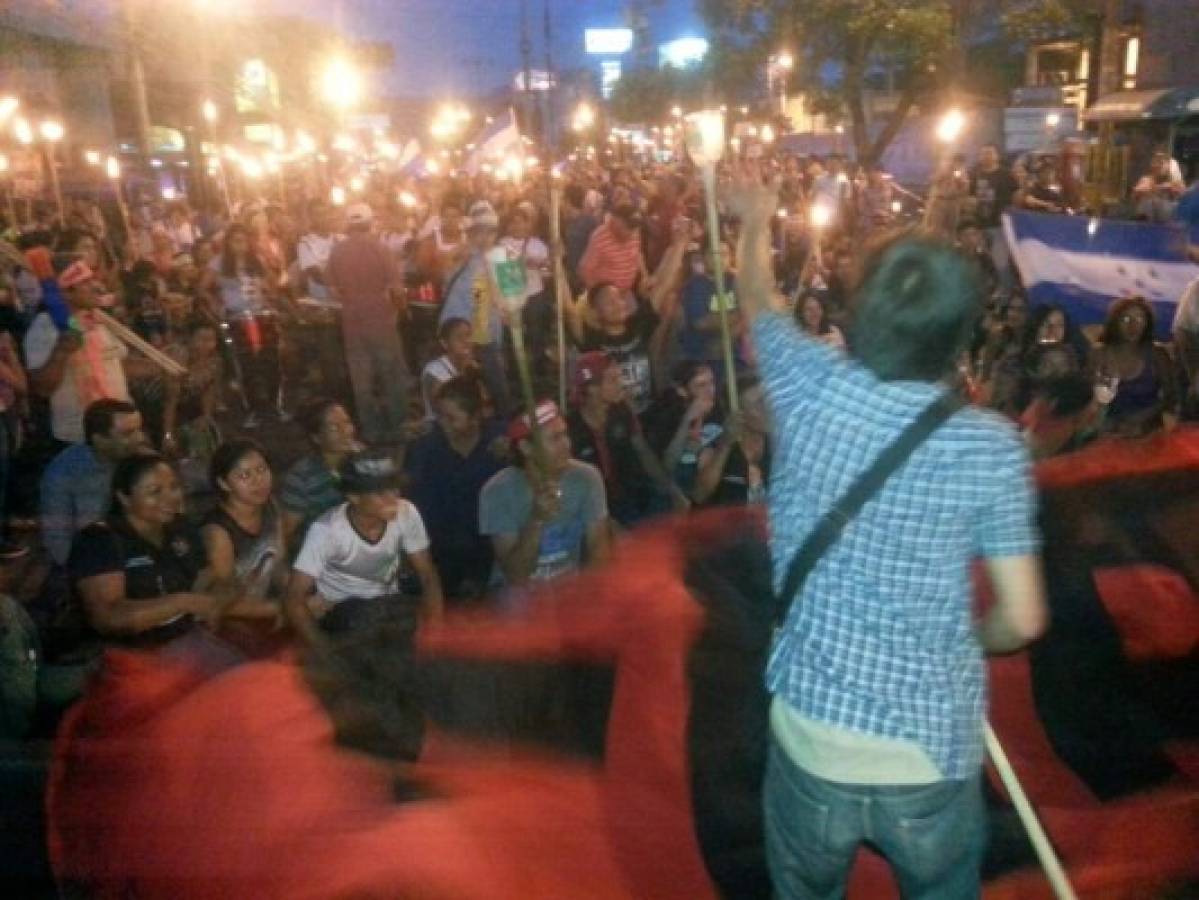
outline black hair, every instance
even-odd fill
[[[138,413],[137,408],[130,402],[114,399],[100,399],[88,405],[84,413],[83,423],[85,442],[91,446],[96,435],[107,435],[111,432],[117,416]]]
[[[816,301],[821,311],[821,319],[815,334],[820,335],[830,334],[833,325],[830,321],[827,306],[817,293],[810,290],[805,290],[797,297],[794,308],[794,317],[800,328],[806,331],[806,324],[804,320],[804,306],[809,299]]]
[[[1110,306],[1105,321],[1101,337],[1101,343],[1106,346],[1113,346],[1123,343],[1123,339],[1120,333],[1120,318],[1132,308],[1138,308],[1144,311],[1146,315],[1146,325],[1140,341],[1140,347],[1150,347],[1154,341],[1155,315],[1152,305],[1144,298],[1140,296],[1134,296],[1117,299]]]
[[[245,236],[249,241],[250,237],[249,230],[245,225],[235,222],[226,229],[223,242],[221,262],[221,272],[224,277],[233,278],[239,276],[232,250],[232,241],[234,237],[240,235]],[[246,270],[249,274],[261,276],[265,274],[265,270],[257,256],[251,251],[247,251]]]
[[[440,324],[437,332],[439,341],[443,343],[447,341],[451,333],[454,329],[463,325],[471,328],[471,323],[466,319],[459,317],[449,317]]]
[[[117,463],[112,477],[110,515],[124,517],[125,510],[119,499],[119,495],[130,496],[140,481],[151,471],[161,465],[171,468],[170,462],[164,457],[156,453],[145,453],[126,457]]]
[[[1089,406],[1094,396],[1094,387],[1090,378],[1078,372],[1054,376],[1042,380],[1034,389],[1033,394],[1048,399],[1055,414],[1061,416],[1070,416],[1081,412]]]
[[[325,420],[329,412],[336,407],[343,407],[341,401],[330,398],[316,398],[303,405],[297,412],[296,419],[306,435],[313,438],[320,434],[324,427]]]
[[[252,453],[257,453],[270,464],[266,454],[261,445],[251,439],[245,438],[239,438],[220,444],[213,453],[210,462],[208,475],[211,488],[219,495],[223,495],[227,492],[221,487],[219,482],[223,479],[227,479],[230,473],[240,461]]]
[[[195,315],[188,321],[186,329],[189,335],[193,335],[197,332],[204,329],[213,330],[215,333],[218,329],[218,325],[212,320],[202,315]]]
[[[469,374],[456,376],[447,380],[438,386],[434,393],[434,402],[452,401],[471,417],[476,418],[481,415],[484,403],[482,388],[477,377]]]
[[[849,341],[852,354],[883,381],[908,380],[937,381],[953,369],[960,351],[967,346],[974,324],[983,307],[981,283],[975,268],[947,243],[930,237],[903,234],[881,245],[867,259],[855,298],[855,316]]]

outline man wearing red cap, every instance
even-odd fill
[[[666,510],[668,496],[676,509],[685,510],[689,504],[686,497],[673,483],[643,436],[638,419],[629,405],[621,369],[609,355],[601,351],[591,351],[580,356],[576,363],[573,407],[568,417],[570,440],[578,459],[596,466],[602,475],[612,517],[623,526],[630,526],[643,519]]]
[[[33,391],[50,400],[53,437],[64,443],[83,442],[83,412],[91,403],[101,399],[130,400],[123,363],[127,353],[126,347],[95,318],[92,311],[99,305],[100,285],[91,269],[83,261],[76,261],[59,275],[58,282],[71,316],[69,327],[59,332],[48,311],[41,311],[34,319],[24,339],[24,349]]]
[[[480,533],[492,539],[500,574],[509,586],[553,579],[578,569],[585,563],[593,566],[606,560],[609,552],[608,513],[603,481],[595,467],[571,458],[571,445],[567,425],[555,403],[543,400],[532,413],[518,416],[508,430],[517,464],[498,472],[484,487],[480,497]],[[534,448],[533,419],[541,430],[543,453],[539,456]]]

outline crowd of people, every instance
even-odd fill
[[[981,741],[952,731],[963,707],[929,718],[915,693],[895,695],[900,717],[915,724],[900,736],[870,711],[820,693],[820,657],[796,652],[802,635],[857,635],[870,619],[822,601],[848,592],[867,568],[894,587],[896,609],[910,607],[901,523],[926,544],[963,549],[959,523],[972,521],[971,549],[989,557],[1001,604],[979,633],[986,649],[1018,647],[1041,629],[1027,461],[1072,450],[1103,434],[1144,437],[1197,412],[1199,282],[1180,299],[1172,346],[1155,343],[1154,307],[1140,297],[1115,298],[1102,329],[1084,329],[1060,306],[1030,307],[1000,229],[1000,215],[1014,204],[1038,210],[1060,193],[1040,175],[1025,184],[990,146],[933,192],[922,229],[899,229],[893,181],[877,166],[856,170],[841,159],[782,158],[722,172],[717,235],[708,235],[702,181],[688,164],[600,165],[584,161],[518,181],[487,174],[408,177],[376,173],[349,206],[292,195],[199,214],[182,202],[136,204],[126,230],[80,199],[60,223],[33,207],[31,221],[9,222],[0,287],[0,475],[4,496],[3,568],[29,571],[20,588],[49,659],[90,665],[102,646],[163,647],[219,631],[203,652],[219,659],[273,635],[319,650],[339,635],[383,626],[407,636],[451,607],[519,599],[524,588],[606,563],[620,534],[653,517],[713,506],[770,504],[776,583],[804,534],[902,420],[946,383],[955,397],[1009,419],[972,414],[929,443],[931,457],[902,476],[911,497],[941,497],[923,519],[894,498],[871,514],[891,518],[891,539],[849,547],[792,613],[769,669],[778,757],[767,780],[768,845],[781,860],[794,824],[770,802],[852,781],[885,754],[884,783],[958,782],[977,770]],[[957,637],[968,591],[964,571],[927,565],[918,596],[963,599],[960,610],[926,612]],[[496,248],[523,269],[523,303],[506,301],[493,271]],[[904,646],[871,646],[880,666],[862,676],[886,693],[887,660],[906,659]],[[977,659],[960,657],[961,678],[981,684]],[[879,739],[846,738],[845,725]],[[944,802],[973,804],[968,791]]]
[[[137,205],[127,233],[80,199],[61,225],[48,217],[7,225],[15,248],[1,274],[0,393],[4,406],[0,481],[10,488],[3,556],[17,559],[35,546],[49,562],[47,609],[60,610],[80,599],[92,627],[122,640],[209,615],[279,618],[312,639],[315,623],[341,621],[344,599],[419,592],[425,613],[603,562],[613,535],[657,514],[711,505],[763,502],[776,444],[738,297],[739,219],[719,196],[723,295],[716,283],[697,173],[683,165],[605,166],[580,162],[559,173],[563,285],[557,286],[547,180],[531,175],[522,182],[464,173],[422,178],[376,175],[359,199],[342,208],[322,198],[246,202],[226,216],[192,211],[183,201]],[[961,392],[1019,422],[1035,457],[1075,448],[1105,431],[1137,436],[1170,426],[1195,400],[1195,295],[1180,305],[1175,349],[1154,343],[1154,308],[1139,297],[1117,299],[1101,332],[1086,335],[1059,306],[1029,308],[1000,230],[1000,215],[1015,204],[1040,210],[1048,193],[1002,164],[997,147],[983,147],[975,166],[963,168],[951,222],[941,222],[936,184],[925,226],[974,263],[986,288],[973,339],[958,368]],[[895,185],[878,166],[854,170],[835,157],[777,160],[778,212],[771,222],[772,273],[798,328],[843,354],[854,331],[853,298],[865,248],[896,230]],[[486,255],[497,246],[525,267],[525,299],[518,324],[498,296]],[[173,375],[114,336],[95,311],[114,317],[184,368]],[[537,404],[523,408],[512,335],[522,325]],[[732,370],[723,361],[721,303],[731,330]],[[293,418],[308,441],[305,454],[279,436],[294,432]],[[151,560],[146,573],[130,574],[130,559]],[[393,567],[372,552],[382,536]],[[42,540],[21,538],[34,517]]]

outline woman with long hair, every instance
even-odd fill
[[[1141,436],[1171,425],[1177,416],[1177,390],[1171,361],[1167,353],[1154,343],[1154,313],[1150,304],[1141,296],[1116,300],[1110,307],[1099,346],[1094,353],[1091,367],[1100,401],[1106,405],[1104,430],[1127,436]]]
[[[799,296],[795,306],[795,318],[801,329],[820,342],[840,350],[845,350],[845,340],[841,329],[830,321],[825,305],[815,293],[805,292]]]
[[[272,472],[264,452],[258,444],[248,439],[239,439],[220,445],[213,454],[210,465],[210,483],[218,497],[217,505],[204,520],[201,530],[212,576],[218,583],[235,587],[247,610],[263,618],[279,617],[280,607],[265,599],[279,593],[287,574],[281,517],[272,495]]]
[[[277,414],[280,383],[279,327],[273,303],[275,290],[267,270],[253,250],[249,232],[243,224],[235,223],[225,232],[223,252],[210,263],[210,277],[223,325],[231,334],[239,384],[250,409],[244,427],[257,427],[261,416]]]

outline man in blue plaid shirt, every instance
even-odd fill
[[[1012,652],[1041,634],[1046,618],[1029,458],[1014,428],[988,413],[967,408],[954,414],[897,469],[812,570],[791,607],[766,671],[771,694],[772,751],[764,790],[768,861],[778,897],[817,900],[843,896],[857,845],[869,841],[888,857],[907,900],[976,897],[986,834],[980,781],[986,694],[983,652]],[[773,294],[768,233],[778,191],[744,176],[735,182],[732,200],[743,221],[739,297],[753,334],[778,440],[769,498],[775,585],[781,587],[792,558],[821,518],[911,422],[943,393],[980,310],[975,272],[953,249],[925,239],[904,238],[888,244],[868,259],[858,291],[850,357],[805,336],[790,318],[767,310]],[[998,601],[981,621],[973,621],[970,566],[977,557],[985,559]]]

